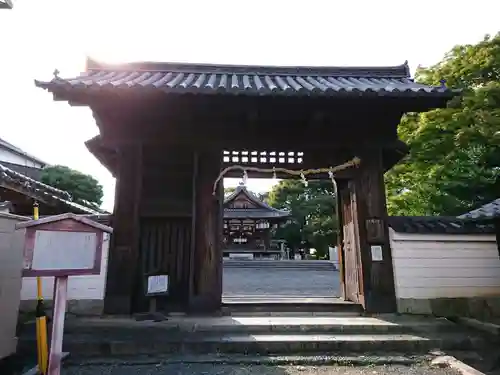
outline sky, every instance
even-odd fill
[[[351,0],[347,1],[317,0],[300,1],[270,0],[235,1],[223,0],[184,0],[180,1],[152,0],[14,0],[14,9],[0,11],[0,137],[51,164],[63,164],[94,176],[104,187],[104,208],[112,210],[114,197],[114,178],[85,148],[84,142],[97,134],[98,129],[88,109],[70,106],[64,102],[54,102],[50,94],[34,86],[34,79],[50,80],[55,69],[59,69],[61,77],[68,78],[84,70],[87,55],[106,62],[149,61],[163,61],[230,64],[335,66],[344,65],[400,65],[407,59],[413,72],[418,65],[427,66],[438,62],[453,45],[478,42],[487,33],[494,34],[499,31],[500,0],[477,0],[473,2],[452,0]],[[248,188],[257,192],[269,190],[272,180],[249,180]],[[224,181],[226,186],[236,186],[239,180]]]

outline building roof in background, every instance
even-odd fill
[[[287,217],[291,216],[291,212],[284,210],[280,210],[270,206],[258,198],[255,194],[250,191],[244,185],[240,185],[234,189],[236,190],[224,199],[224,218],[232,219],[243,218],[272,218]],[[255,207],[249,208],[232,208],[226,207],[240,195],[244,195],[247,199],[255,205]]]
[[[0,0],[0,9],[11,9],[13,8],[13,4],[12,0]]]
[[[22,174],[35,180],[40,181],[42,176],[43,170],[43,168],[30,167],[30,166],[23,165],[2,161],[0,159],[0,162],[3,166]]]
[[[413,234],[492,234],[496,232],[493,224],[475,222],[468,220],[455,217],[442,217],[438,216],[434,217],[430,216],[418,217],[393,216],[388,219],[389,225],[395,232]]]
[[[233,65],[156,62],[141,62],[116,65],[101,63],[88,59],[86,72],[76,77],[65,79],[56,76],[51,82],[34,81],[37,86],[46,89],[62,98],[68,99],[67,94],[83,90],[87,92],[105,90],[139,90],[143,93],[161,91],[171,93],[212,94],[226,94],[252,96],[319,96],[328,97],[352,95],[356,96],[369,95],[377,95],[401,97],[423,97],[450,98],[456,95],[457,91],[441,86],[434,87],[414,82],[411,78],[407,62],[398,66],[376,67],[298,67],[276,66],[237,66]]]
[[[0,186],[9,190],[13,190],[30,197],[41,202],[44,202],[50,205],[57,204],[61,204],[67,207],[70,211],[78,213],[92,214],[94,215],[102,213],[100,210],[81,205],[72,201],[71,196],[68,192],[58,189],[31,178],[13,170],[0,163]]]
[[[476,209],[459,216],[457,217],[462,219],[489,220],[497,218],[500,218],[500,198],[495,200]]]
[[[251,219],[282,218],[290,217],[290,213],[286,211],[271,211],[263,209],[258,209],[228,208],[224,208],[224,219]]]
[[[32,155],[31,155],[14,145],[1,138],[0,139],[0,147],[8,150],[18,155],[26,158],[43,166],[49,165],[47,163],[36,157]]]
[[[475,223],[469,220],[458,219],[455,217],[412,217],[394,216],[389,218],[389,226],[395,231],[399,233],[418,234],[494,234],[495,230],[494,225],[489,223],[485,224]],[[112,214],[106,213],[100,214],[86,214],[85,216],[93,220],[106,225],[112,224]],[[224,218],[231,218],[226,215],[227,209],[226,208]]]

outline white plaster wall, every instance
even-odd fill
[[[394,271],[397,298],[421,299],[500,296],[500,256],[494,235],[430,235],[397,233],[391,229],[390,232]]]
[[[81,276],[75,276],[69,277],[68,284],[68,300],[103,300],[104,298],[106,276],[110,234],[104,234],[104,238],[102,252],[101,273],[99,275]],[[36,278],[32,277],[26,277],[22,279],[21,300],[35,300],[37,291],[36,286]],[[53,300],[54,277],[42,277],[42,293],[45,300]]]
[[[23,156],[17,154],[5,149],[1,148],[0,149],[0,162],[7,162],[24,166],[36,168],[42,168],[43,166],[42,164],[31,160]]]
[[[1,359],[15,352],[17,344],[16,331],[16,327],[20,301],[21,279],[23,255],[24,231],[15,231],[15,224],[24,219],[18,216],[4,213],[0,213],[0,318],[0,359]]]

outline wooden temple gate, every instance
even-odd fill
[[[101,134],[86,143],[88,148],[117,178],[113,223],[114,231],[109,256],[105,302],[105,312],[118,314],[145,311],[147,307],[144,295],[145,276],[152,272],[164,271],[170,278],[170,296],[160,301],[160,307],[191,312],[213,312],[220,309],[222,292],[222,180],[213,195],[214,183],[223,167],[234,164],[268,167],[278,166],[296,170],[337,166],[357,156],[361,161],[359,166],[336,173],[340,198],[345,298],[363,305],[368,312],[390,312],[396,310],[391,252],[389,244],[383,173],[405,155],[407,148],[397,137],[397,126],[404,112],[425,110],[444,106],[454,93],[444,87],[430,87],[417,84],[410,80],[407,65],[377,68],[308,68],[221,66],[161,63],[136,63],[116,66],[89,61],[85,75],[70,79],[55,78],[50,82],[36,82],[37,86],[50,90],[56,99],[91,107]],[[224,164],[222,155],[228,150],[248,150]],[[302,156],[290,158],[288,151]]]

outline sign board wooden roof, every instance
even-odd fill
[[[97,222],[87,217],[81,215],[77,215],[72,213],[63,214],[45,217],[37,220],[32,220],[25,222],[21,222],[16,224],[16,229],[20,229],[34,227],[45,224],[54,223],[59,221],[68,220],[73,220],[107,233],[112,233],[113,229],[110,227]]]

